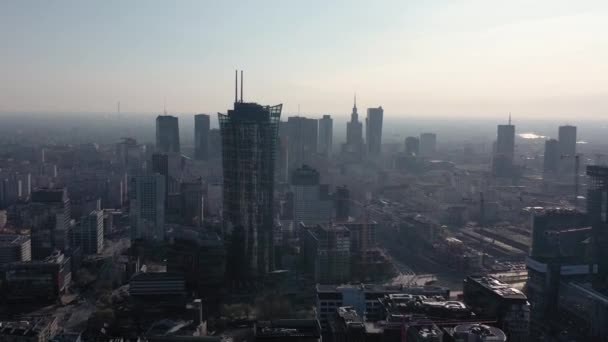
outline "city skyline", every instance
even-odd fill
[[[1,72],[7,77],[0,90],[0,112],[115,112],[119,101],[122,112],[160,113],[166,100],[169,113],[220,113],[232,97],[230,73],[237,67],[246,70],[245,96],[266,103],[284,103],[286,113],[296,113],[299,105],[303,113],[347,115],[352,91],[359,94],[361,108],[384,106],[388,117],[413,114],[454,116],[461,115],[501,117],[511,110],[516,116],[537,117],[592,117],[606,110],[606,39],[602,34],[608,27],[603,17],[608,11],[606,3],[595,1],[574,4],[567,1],[510,2],[506,4],[472,0],[457,4],[387,1],[374,7],[357,6],[344,2],[287,5],[272,1],[261,4],[205,4],[194,2],[173,6],[160,2],[109,3],[88,5],[66,2],[5,3],[0,5],[2,37],[7,42]],[[270,64],[278,77],[263,78]],[[229,24],[218,20],[229,14],[233,19]],[[255,10],[261,13],[253,18],[247,14]],[[316,11],[323,4],[324,12]]]

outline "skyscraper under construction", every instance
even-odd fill
[[[273,258],[273,209],[274,173],[279,123],[282,105],[264,106],[254,103],[245,103],[242,99],[242,72],[241,75],[241,100],[235,99],[234,108],[226,114],[217,113],[221,132],[223,165],[223,203],[224,237],[228,246],[227,274],[232,281],[254,278],[271,270]]]

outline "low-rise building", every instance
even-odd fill
[[[0,234],[0,265],[2,265],[13,262],[22,262],[31,261],[31,240],[28,236],[13,234]]]
[[[0,341],[7,342],[47,342],[54,337],[58,329],[56,317],[46,317],[31,320],[9,321],[0,321]]]

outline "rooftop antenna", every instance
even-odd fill
[[[508,124],[511,125],[511,112],[509,112],[509,115]]]
[[[234,102],[237,103],[238,101],[238,70],[235,70],[235,98]]]
[[[117,106],[117,113],[120,114],[120,101],[118,101]]]
[[[298,117],[300,114],[300,104],[298,104]]]
[[[166,98],[164,98],[164,115],[167,115],[166,104]]]
[[[243,103],[243,70],[241,70],[241,95],[240,102]]]

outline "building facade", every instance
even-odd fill
[[[366,138],[367,150],[370,156],[376,156],[381,153],[382,139],[383,111],[383,109],[381,106],[377,108],[367,108],[366,129]]]
[[[323,115],[323,117],[318,120],[318,152],[322,155],[327,157],[331,155],[333,150],[333,120],[330,115]]]
[[[72,232],[72,242],[74,246],[81,246],[83,255],[92,255],[101,253],[104,247],[104,216],[102,210],[95,210],[87,215],[81,217],[80,222]]]
[[[195,117],[195,159],[200,160],[207,160],[209,155],[209,141],[210,120],[210,116],[205,114],[196,114]]]
[[[291,183],[291,189],[293,193],[294,221],[297,225],[301,222],[307,225],[311,225],[328,222],[332,219],[333,204],[328,191],[328,185],[320,184],[320,173],[306,165],[304,165],[292,172]]]
[[[421,133],[420,136],[420,155],[427,158],[434,156],[436,152],[437,138],[436,133]]]
[[[131,230],[131,240],[141,239],[148,240],[164,240],[165,232],[164,226],[165,222],[165,193],[166,189],[165,182],[165,177],[159,174],[146,175],[134,176],[130,178],[129,194]]]
[[[318,149],[318,120],[297,116],[295,117],[289,117],[287,123],[288,151],[288,160],[289,170],[292,171],[303,164],[312,164]]]

